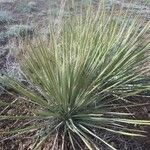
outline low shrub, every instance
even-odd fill
[[[10,28],[7,32],[7,36],[12,37],[13,37],[20,38],[18,37],[25,39],[23,38],[28,38],[26,37],[31,38],[32,38],[34,34],[34,28],[32,26],[28,25],[14,25],[10,27]]]
[[[0,116],[1,120],[9,119],[12,120],[26,120],[31,122],[17,129],[12,131],[13,137],[28,132],[36,133],[34,137],[36,139],[32,149],[43,148],[46,143],[50,138],[52,144],[48,144],[50,149],[75,149],[84,149],[97,150],[101,149],[103,144],[109,148],[115,150],[116,148],[102,138],[98,133],[105,131],[115,134],[119,134],[132,137],[137,136],[142,137],[146,135],[145,131],[138,130],[135,126],[150,125],[150,121],[136,118],[135,113],[129,112],[129,109],[138,106],[129,97],[150,89],[149,82],[141,82],[149,71],[149,68],[144,66],[149,60],[149,52],[150,42],[140,44],[140,39],[149,28],[150,22],[147,23],[139,33],[141,25],[138,21],[137,17],[132,18],[132,23],[128,24],[128,21],[131,16],[127,13],[123,16],[127,19],[121,23],[116,19],[112,9],[110,14],[100,7],[95,10],[91,4],[85,8],[78,8],[82,12],[73,14],[68,18],[60,20],[62,24],[50,26],[50,44],[48,46],[38,38],[36,44],[30,44],[25,46],[25,53],[23,57],[20,61],[21,68],[30,86],[26,86],[17,80],[8,77],[9,80],[8,85],[25,97],[25,100],[29,101],[37,106],[34,110],[30,110],[33,115]]]
[[[14,0],[0,0],[0,3],[14,3]]]
[[[4,32],[0,32],[0,46],[6,45],[8,41],[8,37],[6,33]]]
[[[21,2],[20,4],[19,2],[16,9],[21,12],[26,13],[28,13],[37,12],[38,10],[36,3],[37,2],[28,2],[30,3],[26,2]]]
[[[18,63],[16,61],[15,63],[14,57],[12,53],[12,50],[14,50],[13,48],[7,47],[3,48],[2,46],[0,49],[0,95],[3,94],[7,93],[6,92],[6,89],[7,91],[10,87],[7,85],[7,81],[3,79],[2,81],[2,77],[6,78],[5,77],[5,75],[7,75],[12,78],[15,79],[16,79],[21,82],[24,80],[22,75],[20,71],[20,67]],[[13,52],[14,54],[18,52]],[[16,47],[15,49],[16,50]]]
[[[0,11],[0,24],[2,24],[9,23],[14,21],[14,19],[10,13],[6,11]]]

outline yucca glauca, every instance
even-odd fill
[[[150,120],[144,120],[136,119],[135,114],[128,111],[138,103],[133,103],[129,97],[141,92],[149,90],[150,87],[148,82],[143,82],[149,71],[147,64],[149,60],[150,52],[150,42],[147,40],[141,43],[141,37],[146,34],[150,27],[150,21],[143,25],[137,20],[139,18],[125,12],[123,16],[125,18],[122,22],[117,18],[122,14],[123,10],[119,10],[116,17],[115,8],[108,12],[100,7],[95,7],[90,5],[85,8],[78,8],[78,10],[71,13],[67,18],[61,17],[58,20],[62,23],[58,26],[55,24],[50,26],[50,42],[48,47],[43,41],[38,39],[36,43],[26,46],[26,50],[20,63],[22,71],[27,79],[28,84],[26,85],[14,79],[9,78],[9,85],[23,96],[25,100],[35,104],[33,115],[1,116],[1,120],[7,119],[18,120],[30,120],[30,124],[18,129],[12,131],[14,136],[28,132],[33,132],[37,138],[32,149],[40,149],[45,142],[51,139],[52,145],[49,149],[53,149],[58,145],[57,149],[71,149],[76,150],[81,149],[100,150],[102,143],[109,148],[115,150],[116,148],[102,138],[99,133],[105,131],[115,134],[120,134],[128,136],[145,136],[146,132],[135,129],[135,125],[150,125]]]

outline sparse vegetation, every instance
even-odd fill
[[[0,45],[6,45],[8,41],[8,37],[6,33],[4,32],[0,32]]]
[[[14,25],[11,27],[10,28],[7,33],[7,34],[9,37],[13,37],[20,38],[18,37],[24,38],[28,38],[26,37],[30,38],[28,37],[32,38],[34,33],[34,28],[32,26],[28,25]]]
[[[0,11],[0,24],[10,23],[10,22],[14,21],[13,17],[11,16],[10,12],[4,11]]]
[[[0,3],[13,3],[15,1],[13,0],[0,0]]]
[[[32,1],[28,3],[29,2],[24,1],[24,2],[18,4],[17,9],[17,10],[21,12],[28,13],[36,12],[38,10],[35,2],[32,2]]]

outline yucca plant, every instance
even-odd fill
[[[150,125],[150,120],[137,119],[133,112],[129,109],[139,105],[129,97],[141,92],[149,90],[150,87],[148,82],[143,82],[146,76],[148,76],[149,69],[146,65],[149,61],[150,52],[149,54],[150,43],[149,41],[141,43],[141,38],[150,28],[150,21],[141,29],[141,23],[138,22],[138,16],[134,17],[126,12],[124,15],[125,19],[121,22],[117,20],[113,8],[110,13],[106,11],[101,7],[96,8],[90,5],[85,8],[81,7],[80,11],[71,13],[68,18],[59,18],[60,24],[57,29],[56,23],[50,27],[51,39],[48,47],[43,41],[38,39],[35,44],[30,44],[25,48],[26,50],[20,62],[21,68],[25,76],[27,84],[22,83],[14,79],[7,77],[9,80],[8,85],[24,96],[24,99],[34,104],[34,110],[30,110],[30,115],[19,115],[15,116],[5,115],[0,116],[1,120],[9,119],[14,120],[30,120],[30,124],[27,124],[10,132],[15,136],[29,132],[35,133],[36,139],[32,149],[37,149],[42,147],[48,139],[52,139],[52,146],[48,149],[54,149],[59,144],[58,149],[74,149],[74,150],[87,148],[91,150],[96,149],[101,149],[101,143],[107,146],[111,149],[115,150],[116,148],[102,138],[98,133],[105,131],[115,134],[119,134],[129,136],[145,136],[146,132],[140,130],[135,127],[138,125]],[[123,10],[119,10],[118,17],[122,14]],[[133,21],[129,23],[131,17]]]

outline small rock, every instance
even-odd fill
[[[31,7],[37,7],[37,3],[32,1],[28,3],[28,6]]]
[[[14,115],[15,114],[15,110],[11,109],[6,113],[9,115]]]
[[[37,3],[35,2],[29,2],[27,5],[29,13],[30,12],[36,12],[37,10]]]

